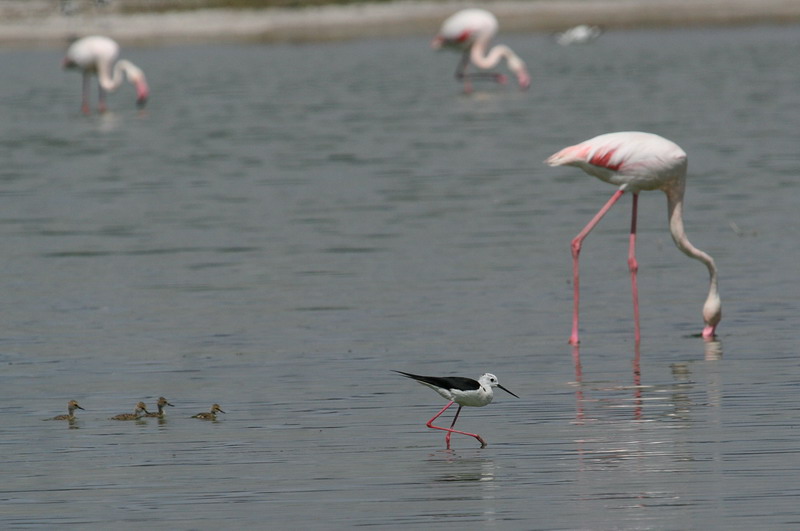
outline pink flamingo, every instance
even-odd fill
[[[565,148],[548,158],[545,162],[551,166],[575,166],[606,182],[620,187],[605,205],[572,241],[574,301],[572,331],[569,343],[575,345],[579,343],[578,327],[579,289],[579,258],[582,242],[624,192],[629,191],[633,194],[628,263],[632,282],[636,344],[640,339],[637,276],[638,266],[635,256],[637,205],[639,192],[645,190],[661,190],[666,194],[670,230],[674,243],[684,254],[705,264],[710,275],[710,287],[702,312],[705,325],[702,336],[706,341],[714,338],[716,328],[721,319],[721,302],[718,291],[717,268],[712,257],[692,245],[685,234],[682,216],[687,162],[687,155],[678,145],[658,135],[641,132],[619,132],[601,135],[576,145]]]
[[[506,45],[498,45],[487,51],[490,41],[497,32],[498,24],[496,17],[490,12],[480,9],[465,9],[455,13],[444,21],[437,35],[430,45],[435,49],[447,47],[463,50],[462,57],[456,71],[456,78],[465,82],[465,92],[471,92],[471,79],[486,78],[492,79],[500,83],[505,83],[507,79],[505,75],[490,72],[466,74],[465,70],[470,63],[481,69],[489,69],[494,67],[505,57],[509,68],[517,77],[520,88],[525,89],[530,86],[530,78],[524,62]]]
[[[70,45],[62,62],[63,68],[76,68],[81,70],[83,76],[82,99],[82,112],[90,113],[89,97],[91,76],[97,75],[99,84],[99,99],[98,108],[99,112],[107,111],[106,100],[106,93],[116,90],[122,83],[124,74],[129,82],[135,86],[137,93],[137,105],[141,107],[145,105],[149,94],[149,88],[144,74],[141,69],[129,61],[122,59],[117,61],[119,54],[119,45],[111,39],[103,36],[89,36],[77,40]]]

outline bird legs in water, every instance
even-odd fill
[[[470,63],[470,50],[468,49],[463,54],[455,73],[456,79],[464,82],[464,90],[465,94],[472,94],[472,79],[486,79],[494,81],[501,84],[506,84],[508,80],[507,76],[501,73],[489,72],[476,72],[470,74],[466,73],[466,69]]]
[[[574,298],[572,331],[569,341],[570,345],[579,345],[578,329],[579,325],[579,256],[583,241],[610,209],[619,199],[626,190],[619,189],[574,239],[571,244],[573,263],[573,280]],[[628,265],[631,276],[634,315],[635,341],[638,346],[640,342],[640,329],[637,276],[638,270],[638,263],[635,256],[636,228],[638,203],[638,193],[633,193],[631,227],[629,239]]]
[[[446,446],[449,451],[450,447],[450,440],[452,433],[457,433],[467,435],[473,437],[481,443],[481,448],[487,447],[487,444],[480,435],[453,429],[460,412],[463,406],[459,405],[458,409],[452,422],[450,428],[446,428],[433,425],[433,422],[447,410],[451,406],[456,402],[451,401],[432,418],[426,424],[429,428],[441,430],[447,432],[445,439],[446,439]]]
[[[640,326],[638,296],[638,285],[637,281],[638,265],[635,255],[636,233],[638,202],[638,193],[633,193],[632,200],[632,209],[631,228],[629,238],[629,246],[628,263],[631,279],[633,305],[634,319],[634,332],[635,344],[637,348],[640,343]]]
[[[91,75],[87,73],[83,74],[82,89],[82,104],[81,109],[83,113],[87,115],[91,114],[90,100],[91,84]],[[98,112],[103,113],[107,112],[106,91],[98,82]]]

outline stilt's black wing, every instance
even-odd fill
[[[395,370],[397,373],[420,382],[424,383],[445,389],[456,389],[466,391],[473,390],[477,390],[480,386],[479,382],[473,379],[464,377],[446,377],[422,376]]]

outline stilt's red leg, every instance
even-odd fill
[[[629,245],[628,264],[631,277],[632,292],[634,316],[635,338],[635,342],[638,346],[640,342],[640,325],[639,314],[638,291],[637,277],[638,265],[635,254],[637,215],[638,193],[633,193],[632,210],[631,228],[629,240]]]
[[[455,424],[462,408],[462,406],[459,406],[451,424],[450,429],[451,430],[453,430]],[[450,441],[452,433],[452,432],[453,431],[448,431],[446,435],[446,443],[447,449],[450,449]]]
[[[579,256],[583,240],[594,228],[614,204],[624,194],[624,189],[619,189],[600,210],[576,237],[572,240],[571,244],[573,263],[573,287],[574,291],[573,306],[573,315],[572,332],[568,343],[576,346],[579,342],[579,336],[578,332],[579,322]]]
[[[458,409],[450,428],[446,428],[433,425],[433,422],[447,410],[451,406],[456,402],[451,401],[431,419],[426,424],[429,428],[441,430],[447,432],[446,439],[447,449],[450,449],[450,438],[452,433],[457,433],[475,437],[481,444],[481,448],[485,447],[488,444],[477,434],[456,430],[453,427],[463,406],[459,405]]]

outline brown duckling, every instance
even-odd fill
[[[143,416],[140,412],[148,413],[145,404],[142,402],[138,402],[135,409],[134,413],[123,413],[110,418],[110,420],[121,420],[119,421],[136,420],[142,418]]]
[[[76,400],[70,400],[68,403],[68,414],[64,415],[58,415],[50,419],[44,419],[47,420],[64,420],[71,421],[76,420],[74,413],[75,409],[79,409],[84,410],[78,403]]]
[[[209,412],[205,412],[199,413],[190,418],[196,418],[206,420],[216,420],[216,414],[217,412],[221,413],[225,413],[218,404],[214,403]]]
[[[165,415],[164,407],[168,405],[174,407],[174,405],[168,402],[166,398],[162,396],[163,397],[159,397],[157,404],[158,412],[149,412],[144,415],[146,417],[152,417],[163,418]]]

